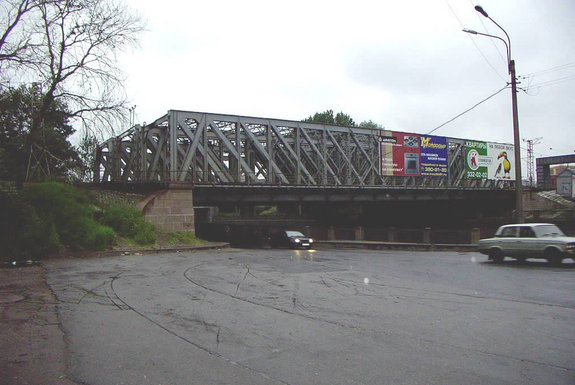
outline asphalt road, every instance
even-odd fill
[[[192,384],[482,384],[575,384],[575,263],[567,262],[561,267],[550,267],[544,262],[491,264],[479,253],[346,250],[322,250],[314,251],[230,249],[198,252],[50,262],[46,279],[60,302],[59,314],[66,337],[70,378],[88,385],[133,384],[185,385]]]

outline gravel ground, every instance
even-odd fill
[[[57,303],[53,293],[45,281],[45,269],[40,266],[29,266],[25,267],[0,268],[0,385],[72,385],[77,383],[68,379],[66,375],[65,345],[64,336],[60,326],[56,307]]]

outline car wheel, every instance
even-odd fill
[[[503,261],[504,257],[504,256],[501,250],[497,249],[491,249],[489,253],[489,259],[493,261],[495,263],[500,263]]]
[[[562,264],[562,257],[560,252],[556,249],[550,249],[546,251],[545,256],[549,264],[554,266],[558,266]]]

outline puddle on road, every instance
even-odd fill
[[[298,262],[305,261],[317,262],[321,262],[328,261],[328,259],[322,258],[318,258],[316,255],[317,251],[312,249],[310,250],[294,250],[294,254],[291,256],[291,260],[294,260]]]
[[[320,251],[313,249],[271,249],[262,256],[248,253],[231,257],[227,257],[228,262],[234,264],[255,266],[253,265],[267,266],[278,271],[286,273],[298,273],[317,272],[338,271],[347,270],[347,265],[344,270],[336,263],[338,259],[327,256],[325,251]]]
[[[292,253],[280,259],[274,257],[267,260],[266,264],[284,272],[291,273],[323,272],[332,271],[339,271],[346,270],[339,267],[331,266],[330,263],[335,261],[331,259],[318,257],[318,252],[315,250],[292,250]]]

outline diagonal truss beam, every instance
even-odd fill
[[[448,175],[436,177],[382,175],[380,168],[380,139],[390,133],[381,130],[356,127],[343,127],[291,121],[171,110],[167,114],[146,126],[137,126],[101,144],[97,151],[98,166],[95,172],[99,182],[155,182],[176,181],[196,183],[281,185],[306,186],[345,186],[354,187],[377,186],[428,188],[452,187],[490,189],[513,188],[513,181],[474,180],[466,178],[465,139],[448,138]]]

